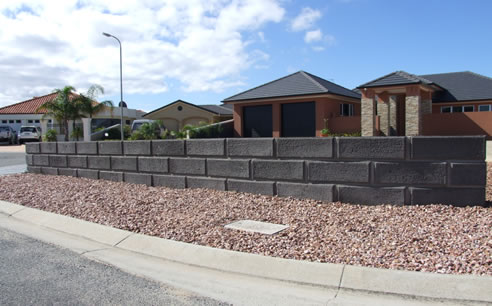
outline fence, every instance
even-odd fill
[[[31,143],[26,146],[28,171],[34,173],[74,176],[177,188],[206,188],[322,200],[364,204],[420,204],[439,203],[459,205],[482,205],[485,200],[486,170],[485,157],[485,137],[378,137],[302,138],[244,138],[106,142]]]

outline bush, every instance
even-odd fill
[[[161,123],[156,121],[154,121],[154,122],[142,124],[139,129],[133,132],[129,138],[129,140],[147,140],[160,139],[161,133]]]
[[[79,138],[83,137],[83,129],[80,127],[75,127],[72,131],[71,135],[70,135],[72,139],[76,139],[78,141]]]
[[[46,142],[56,142],[57,140],[57,134],[56,130],[52,129],[49,129],[43,137],[43,141]]]

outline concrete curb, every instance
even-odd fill
[[[39,210],[3,201],[0,201],[0,214],[29,223],[88,239],[102,244],[185,264],[195,266],[256,277],[296,283],[345,291],[362,291],[372,293],[397,295],[420,299],[433,299],[477,303],[492,303],[492,276],[454,275],[383,269],[336,264],[308,262],[263,256],[196,245],[138,234],[69,217]]]

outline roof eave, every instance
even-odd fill
[[[303,94],[297,95],[290,95],[280,96],[268,97],[254,98],[250,99],[230,100],[223,100],[220,102],[227,103],[235,103],[251,101],[255,101],[273,99],[289,98],[302,97],[309,97],[319,95],[331,95],[338,96],[351,99],[360,100],[360,97],[357,98],[355,97],[327,92],[322,93]]]

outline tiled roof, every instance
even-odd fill
[[[53,99],[56,97],[57,93],[51,93],[46,95],[38,97],[35,97],[31,99],[0,108],[0,114],[39,114],[46,113],[45,109],[38,112],[36,111],[40,106]]]
[[[421,77],[426,78],[446,90],[434,92],[433,102],[445,102],[462,101],[481,100],[492,99],[492,78],[468,71],[463,72],[458,72],[437,74],[423,75]]]
[[[358,88],[365,88],[385,86],[401,85],[414,84],[424,84],[429,85],[433,84],[433,82],[423,77],[408,73],[404,71],[396,71],[384,76],[374,80],[358,86]]]
[[[173,102],[154,110],[143,115],[143,117],[146,117],[151,114],[161,110],[177,103],[182,103],[201,109],[215,114],[222,115],[232,115],[232,110],[221,106],[219,105],[196,105],[192,103],[181,100],[177,100]]]
[[[223,102],[234,102],[239,101],[267,98],[309,95],[316,94],[331,94],[359,99],[361,95],[341,86],[316,76],[303,71],[300,71],[259,86],[235,95],[225,99]]]

